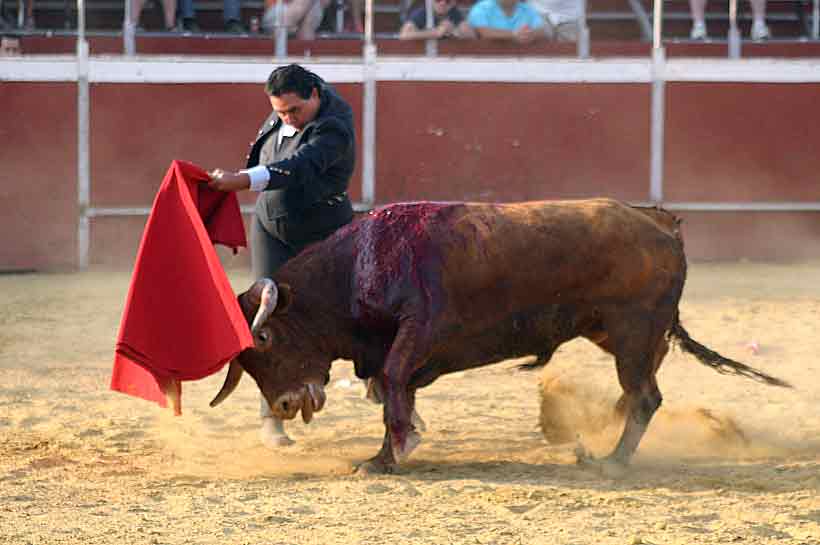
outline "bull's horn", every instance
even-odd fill
[[[215,397],[210,403],[210,407],[214,407],[221,403],[226,398],[235,390],[239,383],[243,373],[243,368],[235,359],[230,362],[228,371],[223,386]]]
[[[276,285],[271,279],[263,278],[256,281],[248,291],[248,295],[253,305],[259,307],[252,323],[251,331],[254,335],[265,322],[276,307],[278,298],[278,290]]]

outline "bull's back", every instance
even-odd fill
[[[528,305],[622,298],[627,299],[639,297],[646,291],[658,288],[655,284],[671,281],[668,275],[676,275],[684,266],[680,241],[650,217],[619,202],[607,199],[580,201],[552,201],[512,204],[465,204],[462,212],[453,214],[433,237],[442,242],[443,261],[442,268],[445,290],[452,298],[472,307],[477,298],[491,297],[498,308],[507,305],[517,308]]]
[[[470,322],[488,314],[508,314],[542,305],[611,300],[634,300],[662,288],[661,283],[683,282],[676,276],[685,268],[680,241],[649,216],[610,198],[576,201],[546,201],[508,204],[423,202],[398,204],[374,210],[351,226],[342,238],[351,240],[354,315],[375,314],[386,316],[407,305],[432,304]]]

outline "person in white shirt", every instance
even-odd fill
[[[546,23],[545,33],[553,40],[564,42],[577,42],[579,33],[579,20],[581,16],[581,3],[577,0],[527,0],[544,19]]]

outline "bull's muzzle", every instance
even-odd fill
[[[270,407],[274,416],[281,419],[293,419],[300,410],[302,414],[302,418],[305,423],[309,423],[312,419],[314,413],[322,410],[326,400],[324,389],[321,385],[310,383],[299,390],[287,392],[279,396]]]

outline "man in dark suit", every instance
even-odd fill
[[[315,74],[296,64],[276,68],[267,79],[266,90],[273,110],[260,129],[247,157],[246,168],[237,172],[216,169],[210,172],[212,188],[224,191],[250,190],[260,192],[251,229],[251,254],[254,278],[272,277],[277,269],[311,243],[324,239],[353,218],[352,206],[347,193],[348,184],[355,167],[356,146],[352,110],[336,91]],[[280,420],[274,418],[264,397],[261,401],[262,426],[260,433],[263,443],[272,447],[291,443]]]

